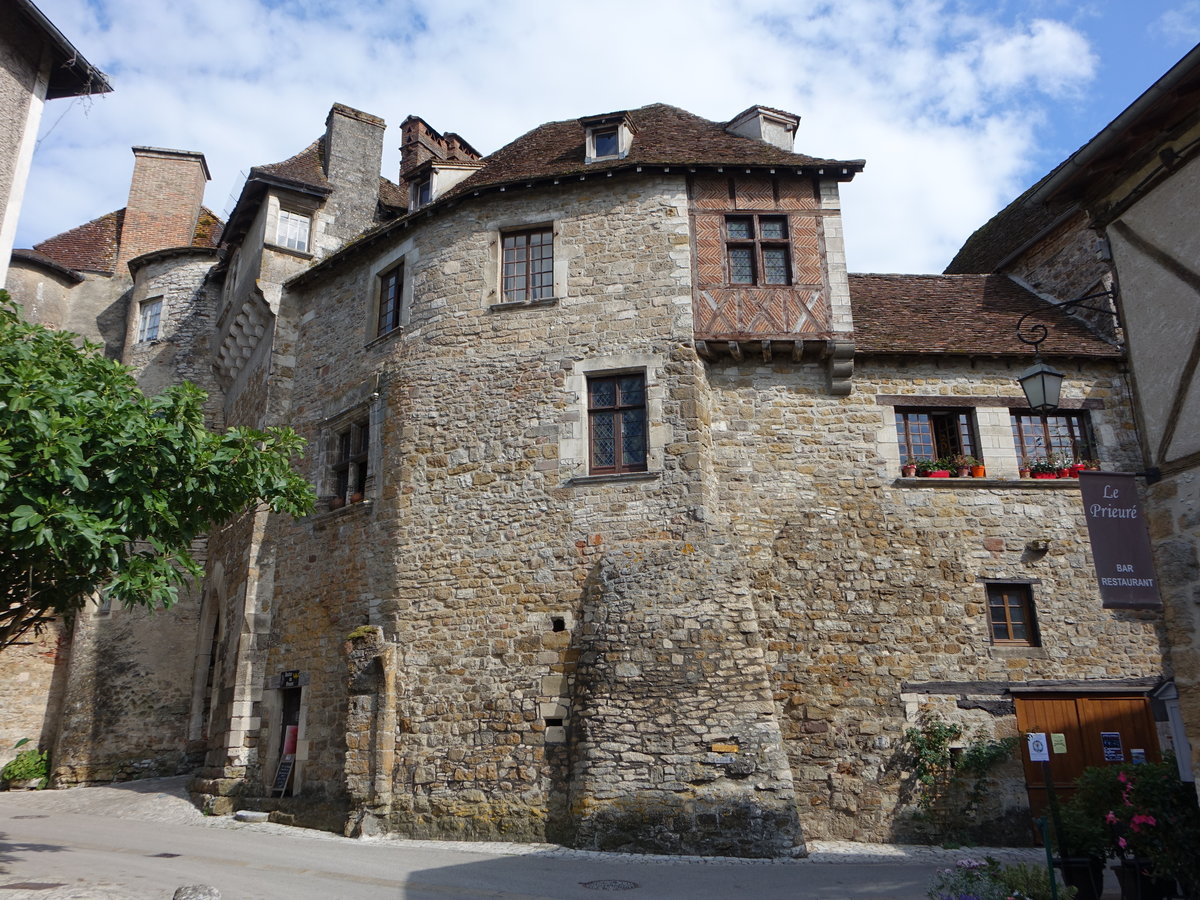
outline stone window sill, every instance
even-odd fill
[[[314,254],[304,251],[300,251],[269,242],[264,242],[264,248],[287,255],[306,260],[310,260],[314,259]]]
[[[559,302],[559,298],[555,297],[550,297],[527,301],[508,301],[492,304],[488,307],[491,312],[503,312],[513,310],[556,306]]]
[[[355,503],[349,503],[336,509],[330,509],[328,505],[328,499],[320,499],[309,518],[313,520],[323,522],[355,514],[364,514],[373,507],[373,500],[365,499]]]
[[[1023,489],[1046,490],[1079,490],[1079,479],[985,478],[959,478],[899,477],[892,483],[901,487],[918,487],[944,489]]]
[[[988,654],[994,659],[1049,659],[1048,651],[1043,647],[1011,645],[990,645]]]
[[[367,342],[364,346],[365,349],[372,349],[383,345],[405,333],[406,328],[402,325],[378,335]]]
[[[661,479],[661,472],[640,472],[596,475],[578,476],[568,479],[566,484],[570,486],[583,486],[599,484],[654,481]]]

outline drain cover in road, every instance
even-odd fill
[[[632,881],[612,879],[605,879],[580,883],[587,889],[603,891],[625,891],[638,888],[638,884]]]

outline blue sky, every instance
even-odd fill
[[[441,131],[456,131],[486,154],[540,123],[664,101],[721,121],[758,102],[802,115],[795,149],[814,156],[867,159],[867,169],[843,190],[848,260],[852,271],[939,272],[970,232],[1110,121],[1200,40],[1200,0],[1122,0],[1114,2],[894,0],[611,0],[602,4],[559,0],[273,0],[211,0],[177,3],[154,0],[36,0],[88,59],[111,76],[115,93],[89,100],[48,102],[16,243],[24,247],[125,205],[134,144],[202,151],[213,174],[205,203],[221,215],[249,168],[291,156],[320,134],[330,105],[338,101],[381,116],[388,121],[384,175],[396,178],[400,122],[411,112]]]

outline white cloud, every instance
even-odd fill
[[[134,144],[204,151],[214,175],[206,203],[220,212],[250,166],[286,159],[321,133],[329,105],[338,101],[385,117],[389,124],[385,173],[394,178],[398,165],[398,124],[412,112],[440,130],[457,132],[487,153],[542,122],[663,101],[721,121],[756,102],[802,114],[797,150],[817,156],[868,159],[867,170],[845,189],[849,262],[855,270],[928,271],[941,269],[959,243],[1023,185],[1040,110],[1053,98],[1080,88],[1092,77],[1095,61],[1080,33],[1047,17],[1010,25],[989,12],[947,0],[744,0],[738,4],[707,0],[621,0],[589,5],[538,0],[494,4],[475,0],[439,0],[273,3],[239,0],[170,4],[155,0],[40,0],[42,8],[86,56],[112,76],[115,93],[70,110],[37,151],[18,241],[23,246],[125,205]],[[48,103],[43,121],[53,123],[66,101]]]
[[[1176,7],[1166,11],[1151,24],[1150,31],[1156,37],[1178,47],[1188,48],[1200,41],[1200,0],[1189,0]]]

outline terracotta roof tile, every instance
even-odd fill
[[[1054,308],[1004,275],[900,275],[850,274],[849,279],[857,346],[860,351],[881,353],[1033,355],[1032,347],[1019,341],[1015,330],[1019,318],[1027,312],[1037,312],[1029,321],[1044,323],[1050,332],[1042,347],[1042,354],[1119,358],[1122,351],[1097,336],[1083,322]]]
[[[35,244],[34,249],[59,264],[71,269],[112,274],[114,270],[125,209],[123,208]]]
[[[250,180],[257,174],[266,174],[318,188],[327,190],[331,187],[324,170],[324,149],[325,139],[322,135],[303,150],[288,159],[272,164],[253,167],[250,172]]]
[[[408,202],[405,193],[400,186],[381,175],[379,182],[379,200],[385,206],[400,211],[407,211]]]
[[[1060,213],[1042,204],[1029,202],[1035,191],[1056,172],[1057,168],[1014,200],[971,235],[945,269],[945,274],[994,273],[1001,264],[1039,234],[1054,223]]]
[[[113,274],[125,212],[123,208],[36,244],[33,250],[56,264],[74,270]],[[223,223],[210,209],[201,207],[191,246],[210,248],[217,247]]]
[[[537,127],[484,159],[484,165],[445,196],[453,196],[476,189],[518,181],[598,172],[635,165],[720,165],[779,166],[852,165],[855,170],[861,168],[861,161],[837,161],[788,152],[764,142],[726,132],[723,123],[714,122],[669,105],[654,104],[629,111],[629,116],[637,131],[628,155],[622,159],[584,164],[586,131],[578,119],[550,123]]]

